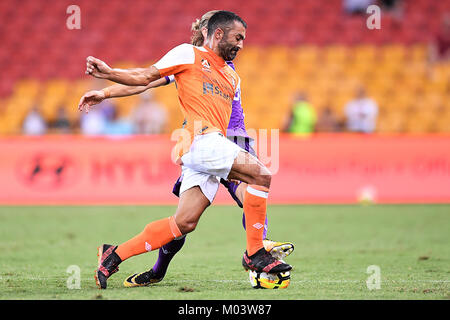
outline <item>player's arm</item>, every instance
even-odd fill
[[[161,78],[150,83],[146,86],[131,86],[120,84],[115,84],[101,90],[105,92],[107,98],[111,98],[124,97],[139,94],[149,89],[159,87],[167,84],[166,78]]]
[[[112,98],[129,96],[139,94],[147,90],[169,84],[173,81],[173,76],[170,77],[166,76],[150,83],[146,86],[130,86],[119,84],[115,84],[111,86],[105,88],[101,90],[93,90],[88,92],[82,96],[78,105],[78,109],[81,111],[89,112],[90,108],[95,105],[100,103],[104,100],[108,98]]]
[[[105,63],[101,60],[91,56],[86,59],[86,73],[98,78],[110,80],[117,83],[126,85],[131,86],[146,86],[153,81],[160,79],[161,77],[159,70],[152,66],[148,68],[134,68],[128,69],[112,68]]]
[[[133,86],[146,86],[151,82],[165,76],[174,75],[182,72],[195,63],[195,53],[192,45],[188,44],[181,44],[171,50],[156,63],[148,68],[121,69],[117,68],[112,68],[101,60],[91,56],[87,57],[87,64],[86,73],[97,78],[107,79],[121,84]]]

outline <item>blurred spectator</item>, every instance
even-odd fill
[[[378,0],[378,4],[383,12],[388,14],[392,17],[398,21],[399,21],[403,20],[404,14],[404,4],[402,0]]]
[[[299,93],[296,97],[292,108],[290,113],[287,118],[284,125],[284,131],[295,133],[310,133],[314,132],[317,119],[316,112],[313,106],[308,102],[305,94]]]
[[[443,16],[442,21],[441,27],[434,40],[431,46],[431,51],[430,53],[432,62],[443,61],[450,61],[450,13],[448,13]]]
[[[356,94],[355,99],[349,102],[345,107],[346,122],[347,130],[352,132],[373,133],[376,127],[376,122],[378,114],[378,107],[375,101],[367,96],[366,91],[364,87],[358,87]]]
[[[398,0],[378,0],[378,4],[380,5],[382,10],[387,11],[394,11],[398,9],[400,5],[400,1]]]
[[[137,107],[133,111],[131,116],[132,122],[134,126],[136,134],[159,134],[165,132],[166,127],[167,123],[167,112],[165,108],[153,100],[153,95],[150,91],[146,91],[140,95],[141,101]]]
[[[367,7],[375,3],[375,0],[343,0],[343,7],[345,11],[346,12],[350,14],[366,14]]]
[[[80,121],[80,125],[81,133],[85,135],[102,135],[104,132],[107,120],[107,116],[108,110],[114,108],[113,103],[111,99],[107,99],[90,109],[89,113],[81,112]],[[91,78],[90,89],[95,90],[99,90],[109,85],[107,81],[102,79],[95,78]]]
[[[47,131],[47,126],[46,122],[40,113],[37,106],[34,106],[27,115],[24,120],[23,125],[23,133],[27,135],[42,135],[46,133]]]
[[[316,126],[316,131],[319,132],[338,132],[342,130],[342,124],[341,122],[333,111],[331,107],[328,106],[324,108],[324,109],[318,118],[318,120]]]
[[[66,134],[71,132],[71,124],[66,112],[64,106],[60,106],[57,111],[57,116],[55,120],[50,124],[50,129],[51,127],[52,131],[58,134]]]
[[[110,135],[128,135],[133,134],[133,127],[131,122],[124,118],[120,118],[118,111],[115,105],[111,105],[103,110],[105,114],[106,121],[104,127],[103,134]]]
[[[110,100],[106,100],[95,106],[87,113],[82,113],[80,121],[81,133],[85,135],[99,135],[103,134],[106,124],[107,119],[106,118],[106,113],[104,109],[112,108]]]

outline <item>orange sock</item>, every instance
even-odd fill
[[[138,255],[143,253],[157,249],[173,240],[174,239],[182,235],[177,225],[173,216],[155,221],[148,224],[146,226],[142,232],[131,239],[118,246],[115,252],[118,254],[122,261],[127,259],[132,256]]]
[[[243,207],[245,215],[246,232],[247,240],[247,253],[249,256],[254,254],[260,249],[264,247],[263,242],[263,236],[265,220],[266,216],[267,200],[269,189],[261,186],[253,185],[248,185],[248,186],[245,192]]]

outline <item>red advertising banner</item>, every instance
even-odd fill
[[[370,198],[381,203],[450,203],[450,136],[399,136],[355,135],[342,134],[340,135],[317,135],[307,139],[288,137],[280,138],[280,158],[279,171],[273,178],[270,197],[279,203],[353,203],[363,198]]]
[[[276,204],[303,203],[354,203],[363,198],[382,203],[435,203],[450,202],[450,135],[414,136],[338,135],[316,135],[305,137],[282,135],[267,148],[270,161],[267,165],[273,172],[269,203]],[[13,137],[0,139],[0,204],[18,205],[51,204],[177,204],[177,199],[172,193],[172,187],[180,172],[179,166],[173,163],[170,156],[174,143],[169,136],[138,136],[119,138],[102,137],[90,138],[78,136],[47,136],[43,137]],[[229,204],[233,202],[225,189],[221,187],[214,203]]]

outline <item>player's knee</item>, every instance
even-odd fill
[[[255,184],[268,188],[270,188],[272,175],[270,175],[272,174],[268,171],[258,176],[256,180],[257,180]]]
[[[182,220],[181,221],[177,221],[177,225],[180,231],[183,235],[191,232],[194,231],[197,225],[198,221]]]

